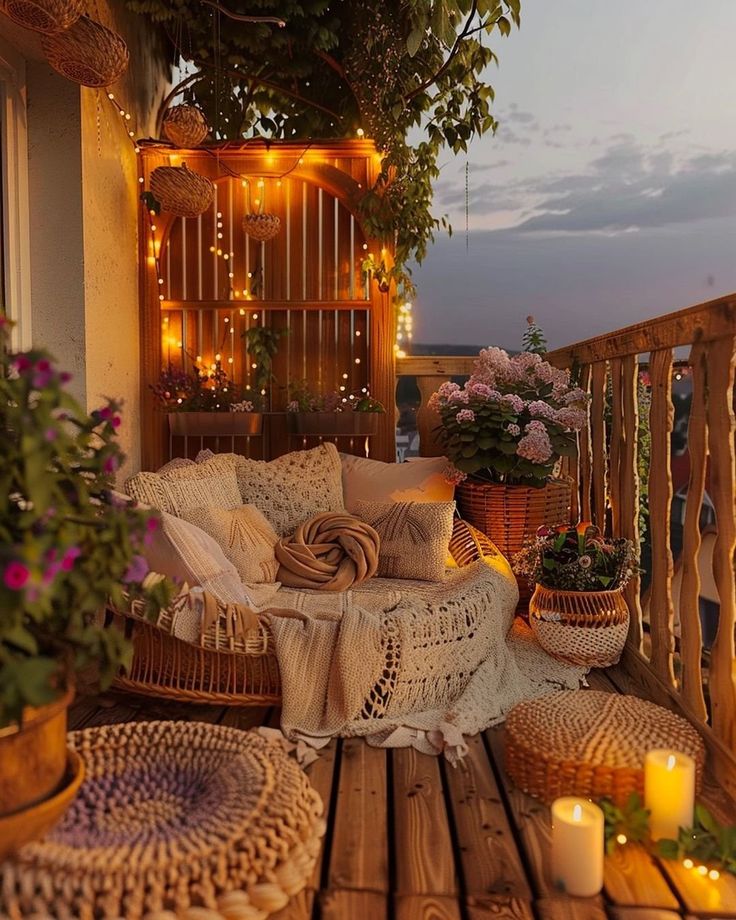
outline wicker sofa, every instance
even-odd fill
[[[258,630],[250,632],[245,638],[234,638],[215,628],[208,631],[198,645],[174,637],[168,629],[170,611],[165,612],[157,625],[148,622],[136,611],[126,616],[110,609],[109,614],[133,641],[133,660],[128,672],[117,677],[115,686],[133,692],[182,701],[244,706],[278,704],[281,696],[281,682],[277,660],[272,647],[267,618],[260,618]],[[448,551],[457,567],[464,567],[479,559],[500,559],[500,553],[488,538],[461,519],[456,518]]]

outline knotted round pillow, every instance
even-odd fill
[[[299,526],[293,535],[281,539],[275,546],[275,552],[279,565],[277,580],[287,587],[336,591],[345,590],[373,576],[377,570],[380,539],[378,534],[371,526],[347,513],[321,513]]]

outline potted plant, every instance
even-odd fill
[[[170,600],[168,583],[148,574],[141,549],[159,523],[157,517],[116,501],[111,490],[113,477],[123,457],[115,437],[120,422],[119,405],[111,400],[88,415],[65,390],[70,376],[58,370],[45,351],[13,353],[0,347],[0,702],[0,857],[47,829],[70,802],[81,779],[81,762],[66,750],[66,712],[74,691],[75,673],[94,662],[104,685],[110,682],[120,666],[128,663],[131,649],[121,633],[97,626],[96,617],[108,599],[120,605],[142,597],[153,613]],[[8,323],[0,316],[0,346],[7,345]]]
[[[311,390],[304,380],[289,389],[290,400],[287,407],[287,415],[290,429],[294,434],[333,436],[339,435],[352,436],[369,436],[377,433],[380,415],[385,412],[383,405],[377,400],[371,397],[366,387],[359,393],[347,393],[344,387],[339,391],[333,391],[323,394],[319,394]]]
[[[586,423],[587,393],[572,384],[568,371],[555,368],[536,351],[525,351],[512,356],[500,348],[481,349],[472,374],[463,387],[448,381],[431,397],[429,406],[440,414],[439,437],[453,466],[451,474],[457,485],[458,504],[464,518],[490,537],[508,559],[518,552],[540,525],[569,523],[571,488],[569,480],[554,477],[560,457],[575,454],[577,433]]]
[[[590,667],[606,667],[618,662],[628,634],[629,612],[622,590],[638,569],[638,556],[633,543],[626,539],[605,539],[591,523],[583,522],[574,527],[541,528],[535,538],[513,559],[514,572],[535,586],[529,607],[531,626],[541,645],[548,653],[561,660]]]
[[[162,372],[158,382],[150,387],[160,406],[167,412],[170,433],[176,436],[193,437],[260,435],[262,428],[262,414],[256,410],[254,401],[243,399],[240,390],[223,367],[221,356],[217,354],[213,363],[207,368],[192,360],[192,371],[188,372],[177,369],[170,363]]]
[[[278,352],[280,339],[289,333],[287,329],[275,329],[264,326],[254,326],[242,333],[246,346],[247,353],[252,360],[253,382],[255,393],[254,400],[265,409],[269,404],[269,390],[275,379],[273,373],[273,360]]]

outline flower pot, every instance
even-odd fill
[[[333,436],[337,435],[348,436],[367,436],[376,434],[379,426],[379,420],[382,414],[377,412],[355,412],[351,411],[341,412],[320,411],[316,412],[288,412],[287,416],[289,428],[292,433],[303,435]]]
[[[36,835],[35,831],[28,836],[24,835],[24,822],[28,821],[29,829],[38,828],[45,830],[53,820],[61,815],[63,809],[56,810],[57,806],[49,804],[52,798],[60,797],[68,805],[74,794],[66,800],[62,794],[64,789],[70,786],[68,754],[66,744],[67,710],[73,696],[73,689],[68,689],[51,703],[41,707],[25,707],[21,722],[0,729],[0,823],[0,851],[0,859],[6,851],[6,843],[10,838],[5,832],[6,824],[17,828],[11,842],[13,848],[19,845],[19,835],[23,836],[22,843]]]
[[[623,588],[596,592],[555,590],[536,584],[529,606],[530,625],[538,641],[548,654],[564,662],[589,667],[607,667],[618,663],[625,644],[629,627],[629,610],[623,595]]]
[[[253,436],[260,435],[262,431],[263,414],[255,412],[214,412],[197,411],[193,412],[175,412],[169,413],[168,418],[170,433],[175,436],[213,437],[228,436]]]

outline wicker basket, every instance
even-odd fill
[[[208,209],[214,198],[215,187],[211,180],[189,169],[186,164],[179,166],[164,166],[154,169],[150,178],[150,191],[161,206],[163,210],[180,217],[190,218],[197,217]]]
[[[653,748],[665,748],[688,754],[695,760],[697,786],[701,783],[705,759],[704,745],[699,735],[688,721],[661,707],[637,697],[589,690],[566,690],[519,704],[511,711],[506,722],[505,764],[510,777],[521,790],[549,804],[558,797],[574,795],[586,798],[610,798],[619,805],[624,805],[631,793],[636,792],[643,797],[645,754]]]
[[[564,662],[591,667],[607,667],[618,663],[625,644],[629,627],[629,611],[621,588],[615,590],[595,592],[552,590],[537,584],[529,604],[529,618],[532,629],[541,645],[548,654]]]
[[[42,47],[50,65],[60,74],[71,81],[90,87],[105,87],[116,82],[127,70],[129,59],[128,49],[122,38],[116,33],[83,15],[71,28],[58,34],[42,36]]]
[[[191,148],[199,146],[207,136],[209,128],[205,116],[201,110],[195,106],[184,104],[172,107],[168,110],[163,121],[163,132],[170,141],[179,147],[186,148]]]
[[[269,213],[257,213],[244,216],[243,221],[243,228],[248,236],[258,241],[267,241],[275,237],[280,231],[281,220],[277,215]]]
[[[82,16],[85,8],[84,0],[7,0],[2,9],[13,21],[25,28],[41,33],[50,35],[67,30]]]

